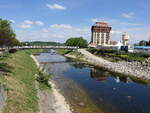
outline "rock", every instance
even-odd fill
[[[108,61],[100,57],[98,57],[90,53],[83,49],[79,49],[78,51],[82,53],[84,56],[85,57],[87,58],[89,63],[99,66],[102,66],[112,71],[121,73],[134,76],[134,77],[149,79],[150,81],[150,58],[149,58],[143,62],[134,61],[130,62],[124,61],[120,61],[116,63]]]
[[[82,102],[81,102],[77,104],[81,107],[84,107],[86,105]]]

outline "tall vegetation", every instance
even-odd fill
[[[65,45],[68,46],[76,46],[82,48],[86,48],[87,46],[87,42],[84,38],[83,40],[83,37],[76,37],[74,38],[70,38],[66,41]]]
[[[19,45],[21,43],[15,38],[16,36],[16,35],[13,30],[11,26],[11,22],[7,20],[0,19],[0,45],[1,47],[8,46],[6,47],[11,46]]]
[[[29,50],[19,51],[14,54],[10,54],[6,57],[1,60],[0,61],[0,84],[5,88],[7,95],[7,99],[3,109],[3,113],[37,113],[38,109],[38,104],[37,91],[35,87],[35,77],[34,75],[39,73],[39,69],[37,67],[35,63],[30,56],[32,54],[38,53],[42,51],[43,50],[35,49],[31,49],[33,50]]]
[[[134,45],[136,46],[150,46],[150,39],[149,41],[142,40],[138,43]]]
[[[90,48],[86,50],[88,50],[88,51],[97,56],[99,56],[111,61],[115,62],[118,61],[123,61],[121,60],[128,61],[137,61],[141,62],[145,60],[150,57],[150,54],[144,53],[127,53],[123,51],[118,51],[120,52],[110,49],[102,49]]]

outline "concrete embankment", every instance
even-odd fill
[[[53,81],[49,81],[49,83],[52,87],[52,89],[50,90],[40,90],[38,86],[38,82],[37,85],[38,95],[39,101],[38,99],[39,107],[40,111],[37,113],[72,113],[72,111],[70,109],[69,103],[68,105],[63,95],[61,95],[61,94],[56,87],[54,82]],[[32,55],[31,56],[35,62],[38,67],[41,68],[39,63],[36,58]]]
[[[97,66],[103,67],[111,71],[124,74],[129,76],[137,78],[137,79],[149,81],[150,79],[150,59],[148,59],[145,61],[141,63],[139,62],[127,62],[123,61],[117,62],[111,62],[100,57],[98,57],[92,54],[84,49],[78,49],[78,53],[79,51],[83,56],[82,60],[89,62],[89,63],[94,65]],[[68,57],[74,58],[76,56],[69,55],[65,55]]]

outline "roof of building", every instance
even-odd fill
[[[105,27],[109,27],[108,23],[102,22],[95,22],[97,23],[93,25],[96,26]]]

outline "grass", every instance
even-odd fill
[[[69,53],[73,50],[63,49],[58,49],[56,50],[58,54],[64,55]]]
[[[57,50],[56,50],[58,54],[64,55],[68,54],[78,56],[76,57],[81,57],[83,55],[76,50],[72,50],[64,49],[59,49]]]
[[[9,71],[9,75],[11,76],[6,76],[0,75],[0,85],[1,83],[4,87],[7,93],[7,98],[6,103],[3,110],[3,113],[33,113],[37,112],[38,108],[38,104],[37,91],[35,87],[35,79],[34,75],[38,73],[39,71],[35,63],[29,55],[37,53],[43,50],[34,49],[36,50],[23,50],[19,51],[14,54],[10,54],[9,56],[5,57],[0,60],[1,67],[3,67],[3,70]]]
[[[42,91],[43,90],[51,88],[51,85],[48,83],[50,78],[50,74],[47,74],[43,71],[39,71],[38,76],[37,75],[36,79],[39,83],[39,87]]]
[[[78,56],[82,56],[82,54],[75,50],[71,52],[68,54]]]
[[[91,48],[87,49],[88,51],[97,56],[103,57],[103,58],[108,60],[112,62],[123,61],[121,60],[128,61],[137,61],[141,62],[145,60],[150,57],[150,54],[144,53],[127,53],[123,51],[118,51],[110,49],[100,49]]]

